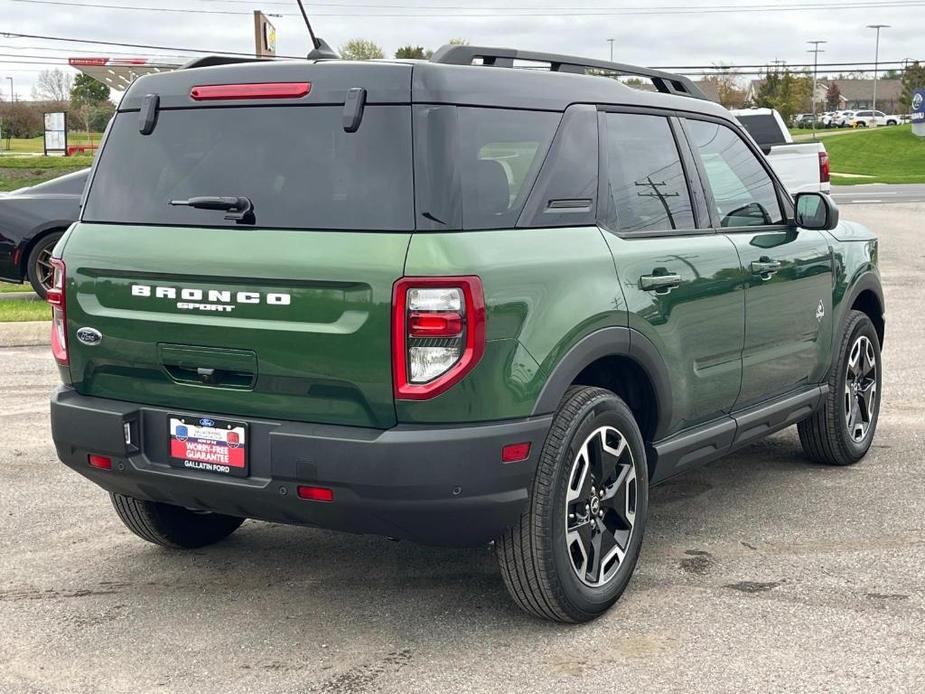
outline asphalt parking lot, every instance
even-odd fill
[[[812,466],[803,457],[793,429],[653,490],[646,540],[636,576],[618,607],[593,624],[574,627],[546,624],[522,614],[509,601],[489,550],[446,550],[250,521],[224,544],[187,554],[160,549],[134,538],[117,520],[103,492],[57,463],[49,437],[46,398],[58,378],[47,348],[0,348],[0,692],[348,692],[921,691],[925,670],[925,358],[923,205],[853,205],[842,213],[879,231],[888,308],[883,407],[877,438],[869,457],[851,469]]]

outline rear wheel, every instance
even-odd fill
[[[880,355],[880,343],[875,327],[867,315],[858,311],[851,311],[828,381],[828,392],[821,408],[809,418],[799,423],[798,430],[802,446],[806,454],[815,461],[835,465],[849,465],[858,461],[866,454],[873,440],[879,415],[882,373]]]
[[[637,562],[646,520],[648,479],[643,441],[631,411],[619,397],[603,388],[575,387],[568,391],[556,415],[541,454],[532,491],[530,505],[514,527],[504,533],[497,544],[501,573],[512,597],[522,609],[536,616],[562,622],[585,622],[602,614],[621,596],[629,582]]]
[[[32,249],[27,260],[26,275],[35,292],[42,300],[46,298],[48,290],[52,285],[54,271],[51,263],[52,251],[63,234],[62,232],[53,232],[39,239]]]
[[[163,503],[148,501],[113,493],[111,497],[116,513],[129,530],[146,541],[163,546],[177,548],[197,548],[216,543],[230,535],[243,523],[244,519],[220,514],[202,513]]]

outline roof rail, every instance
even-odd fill
[[[264,58],[240,56],[208,55],[207,56],[197,57],[182,65],[179,69],[183,70],[192,68],[207,67],[230,64],[257,62],[268,62],[273,60],[273,58]]]
[[[648,78],[659,92],[707,100],[710,100],[689,78],[676,74],[638,66],[557,54],[512,49],[462,45],[445,45],[436,51],[430,60],[435,63],[458,65],[472,65],[474,60],[481,59],[481,65],[497,67],[514,68],[514,60],[549,63],[551,71],[578,74],[588,74],[588,71],[601,71],[613,74]]]

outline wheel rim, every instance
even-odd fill
[[[616,574],[623,561],[633,536],[637,499],[637,482],[633,456],[626,437],[614,427],[604,426],[595,430],[586,438],[574,459],[570,472],[566,498],[565,521],[567,553],[573,570],[584,585],[599,587],[609,582]]]
[[[845,422],[850,436],[855,443],[863,441],[869,433],[875,412],[877,391],[877,362],[873,344],[868,337],[861,335],[854,343],[850,351],[846,371],[844,398],[845,402]]]
[[[46,291],[52,287],[54,273],[54,269],[51,264],[52,252],[54,244],[49,244],[41,249],[37,256],[35,266],[37,279],[39,283]]]

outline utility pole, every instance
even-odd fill
[[[812,40],[806,42],[814,47],[808,51],[814,54],[814,67],[813,72],[812,95],[811,95],[813,119],[812,124],[813,134],[815,139],[816,121],[817,112],[816,105],[817,75],[818,69],[818,54],[825,51],[818,46],[828,42],[824,40]]]
[[[15,103],[15,94],[14,90],[13,77],[9,76],[5,79],[8,79],[10,83],[11,97],[11,103]]]
[[[614,43],[615,39],[613,38],[609,38],[607,39],[606,39],[610,46],[610,62],[613,62],[614,56]]]
[[[879,49],[879,37],[881,29],[890,28],[890,25],[880,24],[873,25],[867,25],[867,28],[875,29],[876,33],[875,52],[875,61],[873,91],[872,110],[876,110],[877,90],[878,71]]]

